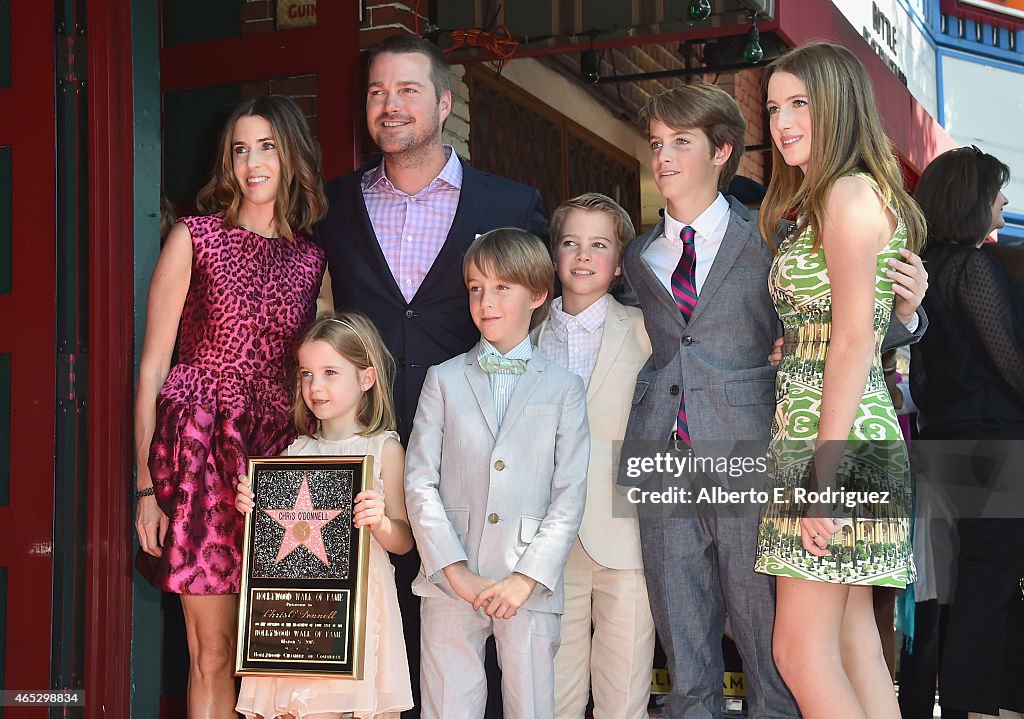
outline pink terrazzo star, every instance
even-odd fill
[[[294,508],[288,509],[263,509],[265,513],[285,529],[285,533],[275,563],[279,563],[299,546],[304,546],[326,566],[329,566],[322,535],[322,528],[344,511],[339,509],[313,509],[306,476],[304,473]]]

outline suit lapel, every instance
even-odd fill
[[[638,280],[647,285],[650,296],[654,297],[662,305],[667,316],[675,317],[681,326],[685,326],[686,324],[672,295],[643,258],[642,255],[658,237],[664,235],[665,229],[663,218],[641,241],[636,252],[636,263],[639,274]]]
[[[362,184],[361,175],[357,175],[354,190],[353,203],[354,214],[362,225],[363,233],[355,232],[351,238],[347,237],[343,240],[355,242],[363,253],[368,265],[375,270],[381,281],[397,299],[404,303],[404,297],[387,261],[374,230],[368,212],[365,199],[362,193]]]
[[[628,316],[623,307],[609,296],[606,317],[604,322],[600,348],[587,390],[587,398],[588,404],[598,392],[606,377],[626,338],[628,327]]]
[[[438,278],[446,274],[453,263],[461,267],[462,256],[476,237],[476,229],[483,226],[488,206],[487,198],[488,184],[486,174],[476,170],[462,162],[463,177],[459,200],[455,216],[446,239],[417,292],[429,292],[431,285],[437,282]]]
[[[750,221],[749,216],[742,216],[733,206],[734,200],[730,197],[730,213],[727,229],[710,271],[699,293],[697,302],[690,319],[690,323],[694,322],[706,307],[713,302],[714,295],[717,291],[745,245],[750,231]]]
[[[533,357],[527,364],[527,369],[517,380],[496,438],[500,441],[520,419],[524,409],[540,384],[542,379],[547,360],[535,351]]]
[[[498,427],[496,413],[487,375],[480,368],[476,360],[479,345],[475,345],[466,355],[466,377],[479,408],[481,414],[484,418],[493,437],[498,435]]]

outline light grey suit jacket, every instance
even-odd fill
[[[673,298],[641,255],[665,230],[662,222],[630,243],[622,262],[624,278],[621,302],[640,305],[654,352],[638,376],[625,439],[658,442],[659,452],[669,445],[669,435],[675,427],[680,391],[685,392],[687,421],[695,455],[718,454],[721,444],[708,451],[708,442],[768,440],[775,406],[775,367],[766,361],[775,339],[781,335],[781,325],[768,290],[768,275],[774,252],[761,238],[754,214],[730,196],[730,217],[724,238],[689,321],[684,321]],[[899,321],[892,322],[884,344],[889,348],[913,342],[922,335],[927,323],[923,316],[919,328],[912,336]],[[619,465],[618,484],[638,485],[648,476],[628,477],[625,462]]]
[[[579,529],[586,500],[586,482],[590,444],[582,379],[549,361],[536,351],[516,385],[499,428],[487,375],[478,367],[477,348],[429,369],[421,393],[406,458],[405,486],[407,509],[421,559],[421,570],[413,584],[413,593],[427,597],[456,597],[442,569],[464,559],[472,572],[498,581],[517,571],[536,580],[538,585],[524,607],[531,610],[561,613],[563,606],[562,578],[564,566]]]

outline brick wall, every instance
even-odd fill
[[[241,87],[241,99],[247,99],[257,95],[268,94],[287,96],[296,102],[305,116],[314,137],[317,137],[317,76],[312,74],[247,83],[243,83]]]
[[[314,136],[317,137],[317,76],[312,74],[247,83],[243,83],[241,89],[241,99],[247,99],[257,95],[270,94],[287,96],[296,102],[304,114]],[[275,30],[274,7],[274,0],[247,0],[242,4],[240,13],[241,31],[242,35],[250,35],[271,32]]]
[[[761,69],[753,69],[722,75],[717,84],[732,95],[740,106],[747,124],[746,146],[768,144],[772,141],[767,131],[761,87]],[[750,151],[743,154],[738,173],[767,185],[770,152]]]
[[[246,0],[241,7],[240,15],[242,35],[249,35],[273,32],[275,28],[274,15],[274,5],[273,0]]]
[[[464,82],[465,66],[459,65],[453,67],[452,112],[445,124],[443,136],[445,142],[453,146],[457,154],[470,161],[469,135],[470,131],[470,110],[468,85]]]
[[[417,18],[414,11],[415,2],[408,0],[404,2],[396,2],[392,0],[365,0],[366,12],[360,34],[360,47],[364,50],[369,49],[391,35],[399,33],[415,33],[418,26],[421,34],[427,18],[421,15]],[[427,3],[421,1],[421,7]]]

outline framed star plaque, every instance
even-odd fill
[[[245,517],[236,666],[238,675],[300,675],[363,679],[363,664],[370,530],[353,526],[354,496],[373,486],[373,459],[372,455],[339,457],[250,457],[248,467],[256,508]]]

